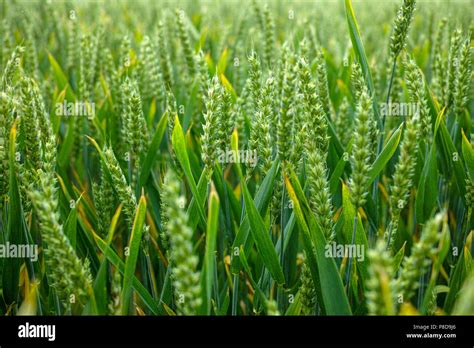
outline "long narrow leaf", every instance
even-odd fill
[[[132,294],[132,290],[133,274],[134,276],[140,246],[146,213],[146,202],[145,197],[141,196],[136,212],[129,244],[128,249],[128,255],[125,264],[125,269],[121,296],[122,306],[122,314],[124,315],[128,314],[131,292]]]
[[[197,187],[192,173],[190,164],[186,148],[184,134],[178,117],[176,114],[175,121],[172,136],[172,140],[173,148],[175,152],[177,158],[181,165],[191,189],[194,196],[200,204],[197,204],[197,209],[199,213],[199,216],[204,226],[206,226],[206,220],[202,202],[204,202],[199,191]]]

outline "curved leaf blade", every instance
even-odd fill
[[[401,124],[395,132],[391,136],[388,141],[386,145],[381,152],[374,162],[368,173],[369,180],[367,185],[370,185],[375,179],[382,171],[385,167],[389,160],[391,159],[397,148],[401,138],[401,132],[403,124]]]

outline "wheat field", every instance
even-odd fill
[[[7,315],[364,315],[474,315],[473,233],[474,229],[474,142],[471,53],[474,31],[470,1],[250,1],[3,1],[0,6],[0,314]]]

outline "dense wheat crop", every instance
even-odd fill
[[[4,315],[30,314],[173,315],[437,315],[474,314],[474,274],[472,268],[474,217],[474,146],[471,49],[473,37],[472,5],[467,1],[444,2],[428,1],[314,1],[188,1],[175,3],[159,1],[1,1],[0,10],[0,313]]]

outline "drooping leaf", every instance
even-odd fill
[[[66,90],[66,97],[67,101],[71,102],[75,102],[76,101],[76,97],[69,83],[67,78],[59,64],[54,57],[49,51],[48,53],[48,58],[52,68],[59,90]]]
[[[369,171],[368,176],[369,177],[367,185],[370,185],[386,166],[388,162],[392,157],[396,150],[400,141],[402,125],[400,125],[397,130],[393,133],[387,142],[386,146],[385,146],[372,165]]]

